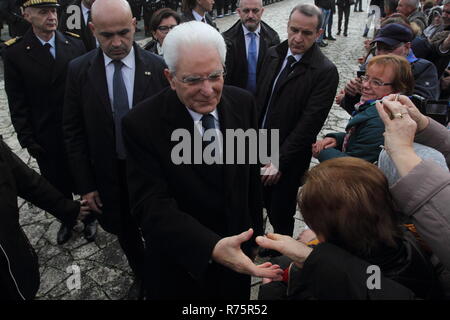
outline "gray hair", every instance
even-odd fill
[[[237,7],[241,8],[241,4],[243,1],[247,1],[245,0],[238,0],[238,2],[236,4]],[[263,0],[260,0],[258,1],[261,6],[263,6]]]
[[[170,32],[168,34],[164,40],[163,45],[164,59],[170,71],[174,72],[178,61],[181,48],[187,48],[197,46],[210,46],[216,49],[220,57],[222,65],[225,65],[226,49],[225,41],[219,32],[208,24],[196,21],[192,21],[184,23],[177,26]]]
[[[292,10],[289,16],[289,20],[290,20],[292,15],[296,10],[304,15],[311,17],[316,16],[318,19],[318,24],[316,28],[318,32],[319,29],[320,31],[321,25],[322,27],[323,19],[322,10],[317,7],[316,5],[310,4],[302,4],[295,6]]]
[[[406,4],[411,7],[415,8],[419,8],[420,4],[420,0],[405,0],[405,4]]]

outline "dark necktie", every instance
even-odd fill
[[[201,20],[201,22],[206,23],[204,16]]]
[[[53,64],[55,60],[55,59],[50,51],[51,47],[52,48],[51,44],[47,43],[46,42],[43,46],[45,49],[46,53],[46,57],[52,66]]]
[[[248,33],[250,40],[248,51],[248,56],[247,60],[248,64],[248,76],[246,89],[255,94],[256,90],[256,79],[257,59],[257,55],[256,34],[253,32]]]
[[[91,16],[91,12],[89,9],[88,14],[86,26],[88,27],[90,21],[91,22],[92,21]]]
[[[277,95],[279,90],[281,86],[288,76],[293,70],[295,66],[296,61],[297,62],[295,58],[292,55],[287,58],[287,62],[286,65],[280,74],[273,87],[273,89],[268,102],[264,118],[263,119],[262,128],[267,128],[268,118],[272,109],[273,109],[275,100],[274,97]]]
[[[122,61],[118,60],[113,61],[115,68],[113,78],[113,101],[114,115],[116,134],[116,151],[119,159],[125,159],[126,157],[125,148],[123,142],[122,131],[121,126],[121,122],[124,116],[128,113],[129,109],[128,95],[125,84],[123,79],[121,70],[123,66]]]
[[[204,114],[201,120],[203,128],[204,128],[205,132],[210,129],[216,129],[214,116],[210,114]],[[212,136],[210,141],[203,141],[203,149],[204,149],[209,145],[214,143],[218,143],[217,131],[214,131],[214,135]],[[215,149],[213,149],[211,153],[211,154],[214,158],[215,155]]]

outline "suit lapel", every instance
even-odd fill
[[[136,65],[135,74],[134,88],[133,97],[133,107],[140,102],[145,94],[146,90],[150,83],[154,75],[150,72],[150,68],[147,62],[143,58],[141,53],[141,49],[134,43]]]
[[[108,88],[106,78],[106,74],[104,62],[103,53],[101,49],[95,49],[98,51],[94,54],[90,63],[90,67],[88,72],[88,76],[93,87],[103,105],[106,110],[107,114],[109,114],[112,120],[112,109],[109,97]]]
[[[48,49],[46,49],[34,34],[31,28],[24,37],[24,45],[27,53],[29,57],[49,70],[53,68],[54,61],[50,60],[53,59],[49,56]]]

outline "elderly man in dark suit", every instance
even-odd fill
[[[268,48],[279,44],[280,40],[278,34],[268,25],[261,20],[264,10],[262,4],[262,0],[241,0],[237,11],[241,19],[235,23],[232,27],[223,33],[227,46],[227,53],[226,66],[227,74],[225,80],[226,84],[244,88],[255,94],[256,90],[258,73],[261,67],[263,60]]]
[[[69,199],[73,197],[74,187],[67,161],[62,135],[62,118],[67,70],[69,61],[85,53],[85,49],[82,42],[74,37],[57,31],[57,10],[58,4],[56,0],[38,0],[23,2],[24,17],[32,26],[22,38],[17,38],[8,42],[4,55],[5,87],[8,99],[12,123],[17,133],[19,142],[23,148],[27,148],[30,155],[36,159],[41,173],[48,181]],[[63,223],[57,235],[57,241],[60,245],[70,239],[72,226]],[[88,240],[95,236],[95,226],[86,228]],[[91,225],[92,221],[86,224]]]
[[[146,286],[150,299],[250,299],[250,274],[276,278],[281,270],[269,263],[257,267],[247,255],[253,255],[255,244],[251,237],[263,233],[259,166],[256,161],[252,165],[248,160],[242,164],[233,164],[227,160],[227,164],[207,160],[209,143],[214,144],[213,154],[224,160],[233,150],[235,155],[249,150],[250,143],[245,143],[242,149],[230,149],[229,144],[233,142],[225,132],[231,129],[255,130],[257,126],[255,102],[249,92],[235,87],[223,86],[223,68],[226,52],[224,40],[218,32],[208,25],[197,22],[189,22],[180,25],[168,34],[163,44],[167,66],[165,74],[172,86],[138,105],[125,117],[123,122],[125,143],[129,154],[128,178],[133,214],[139,219],[146,245],[146,271],[150,276]],[[176,149],[177,143],[173,137],[183,131],[187,136],[202,139],[205,149],[202,153],[202,142],[189,144],[183,152],[184,162],[180,163]],[[210,142],[204,137],[212,132],[214,139]]]
[[[296,206],[296,197],[303,175],[308,168],[311,160],[311,147],[327,117],[335,96],[339,78],[336,66],[323,55],[315,41],[322,34],[321,23],[321,12],[319,8],[311,4],[303,4],[294,7],[289,17],[287,30],[288,40],[275,47],[270,48],[260,72],[261,78],[258,87],[257,96],[260,124],[264,129],[278,129],[280,146],[279,155],[279,167],[275,167],[272,163],[264,164],[265,174],[262,179],[264,186],[264,200],[270,221],[276,233],[292,236],[294,225],[294,217]]]
[[[75,60],[69,65],[68,80],[64,110],[64,136],[70,164],[75,179],[77,190],[88,203],[93,211],[97,213],[100,224],[107,231],[117,235],[121,246],[137,279],[141,280],[143,272],[143,244],[137,225],[130,215],[128,201],[128,192],[126,184],[126,161],[127,157],[123,144],[121,129],[121,119],[134,105],[158,92],[166,86],[167,82],[163,75],[164,63],[161,58],[142,49],[133,41],[134,37],[136,21],[126,0],[96,0],[92,7],[92,20],[90,27],[100,43],[100,47]]]
[[[59,29],[63,31],[66,31],[77,34],[81,39],[85,46],[87,51],[97,48],[97,42],[93,34],[88,25],[91,20],[91,7],[95,0],[75,0],[63,11],[60,22]],[[75,6],[79,8],[79,11],[74,11],[72,6]],[[79,13],[79,19],[73,16]]]

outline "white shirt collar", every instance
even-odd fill
[[[250,31],[246,28],[244,24],[242,24],[242,27],[244,32],[244,36],[245,36],[249,33],[252,31]],[[260,35],[261,25],[262,24],[259,24],[257,29],[253,32],[258,36]]]
[[[296,60],[297,62],[300,61],[301,57],[302,59],[303,54],[299,54],[293,55],[289,47],[288,50],[287,54],[285,58],[286,60],[289,56],[293,56]]]
[[[205,23],[206,21],[206,15],[202,16],[194,10],[192,10],[192,11],[194,18],[198,21],[202,21],[200,20],[205,19]]]
[[[40,38],[36,35],[37,39],[43,44],[41,45],[46,45],[44,44],[49,43],[54,49],[55,47],[55,34],[54,32],[52,37],[49,41],[45,41]]]
[[[195,123],[196,123],[202,120],[203,114],[198,113],[187,107],[186,108],[191,116],[194,122]],[[210,113],[214,118],[217,121],[219,121],[219,115],[218,117],[217,107],[215,110]]]
[[[86,7],[81,0],[81,6],[83,15],[87,15],[88,13],[91,9]]]
[[[133,45],[129,53],[125,58],[121,59],[121,60],[125,66],[131,69],[133,69],[133,68],[135,64],[135,57],[134,48]],[[103,52],[105,64],[105,67],[109,65],[113,60],[104,53]]]

